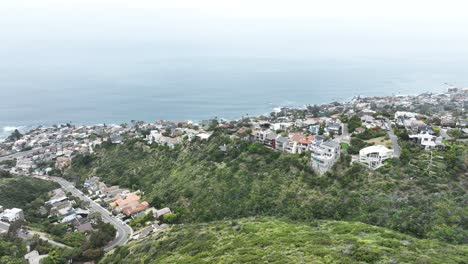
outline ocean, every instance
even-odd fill
[[[257,115],[267,113],[277,106],[298,106],[348,100],[357,95],[365,96],[403,94],[416,94],[424,92],[443,92],[449,85],[468,86],[467,62],[449,60],[373,58],[328,59],[235,58],[225,57],[207,58],[182,56],[177,58],[164,57],[114,58],[55,63],[48,61],[18,64],[12,67],[0,64],[0,138],[4,138],[16,127],[26,128],[39,125],[49,125],[68,122],[79,124],[120,123],[136,120],[153,121],[162,119],[198,121],[214,117],[232,119],[247,115]]]

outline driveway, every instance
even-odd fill
[[[387,132],[390,139],[392,143],[392,147],[394,152],[394,157],[399,158],[401,151],[401,149],[398,143],[398,139],[396,135],[394,134],[391,123],[387,117],[385,120],[387,124],[388,127]]]

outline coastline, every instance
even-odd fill
[[[50,127],[57,125],[69,123],[80,126],[94,126],[106,124],[107,125],[116,125],[124,123],[128,123],[132,120],[127,120],[123,119],[118,120],[114,120],[107,122],[102,120],[98,122],[92,122],[69,120],[71,121],[60,121],[37,124],[28,124],[8,125],[0,127],[0,143],[4,141],[16,128],[22,133],[41,127]],[[329,104],[333,102],[337,102],[336,100],[328,100],[326,103],[325,101],[315,104],[277,104],[276,106],[272,106],[267,112],[247,113],[241,110],[237,116],[238,117],[230,118],[223,117],[215,114],[211,114],[211,117],[204,119],[188,119],[184,120],[172,119],[162,119],[157,117],[150,119],[132,119],[145,122],[153,122],[157,120],[176,121],[187,121],[189,120],[195,123],[199,123],[205,120],[216,118],[222,120],[231,121],[240,120],[243,116],[251,117],[268,116],[270,113],[279,111],[281,108],[298,109],[304,109],[308,106],[314,105],[321,106]],[[412,97],[427,93],[436,94],[445,93],[441,88],[438,91],[421,93],[419,94],[403,94],[381,95],[365,95],[365,96],[357,94],[348,97],[344,100],[338,102],[344,104],[352,101],[353,99],[358,97],[363,98],[397,97]],[[273,103],[268,103],[269,105],[273,105]],[[245,114],[239,114],[243,112]]]

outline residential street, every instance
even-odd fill
[[[111,215],[111,213],[106,209],[102,207],[91,199],[85,195],[79,190],[75,188],[73,184],[60,177],[46,176],[42,177],[37,175],[37,178],[52,180],[60,184],[63,189],[69,192],[76,197],[77,197],[84,201],[89,202],[91,210],[100,213],[102,217],[103,221],[112,224],[116,228],[117,232],[115,239],[108,244],[104,249],[106,251],[112,250],[114,248],[126,244],[128,240],[132,235],[133,231],[130,226],[126,225],[118,219]]]
[[[4,156],[0,156],[0,162],[6,160],[11,160],[20,157],[26,156],[32,154],[36,149],[33,150],[23,151],[8,155]]]

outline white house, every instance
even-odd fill
[[[372,169],[376,169],[382,166],[384,161],[393,157],[393,150],[391,150],[381,145],[377,145],[375,146],[371,146],[361,149],[359,153],[359,161],[368,165],[368,167]]]
[[[415,135],[410,135],[408,136],[412,139],[416,139],[418,143],[425,147],[426,150],[434,148],[434,147],[443,145],[442,140],[440,137],[437,137],[427,132],[423,132]]]
[[[323,137],[317,135],[310,146],[311,154],[311,161],[312,169],[318,173],[322,174],[329,170],[338,159],[340,156],[340,145],[338,142],[330,140],[326,141],[323,140]]]
[[[36,250],[30,252],[24,256],[24,259],[28,261],[29,264],[40,264],[42,259],[43,259],[49,256],[47,255],[40,255],[38,251]]]
[[[275,145],[275,149],[282,152],[285,152],[288,146],[289,142],[289,138],[287,137],[281,136],[283,135],[278,135],[275,140],[276,144]]]
[[[22,209],[17,208],[13,208],[11,209],[7,209],[2,213],[0,215],[0,221],[11,223],[17,221],[24,220],[24,214]]]

